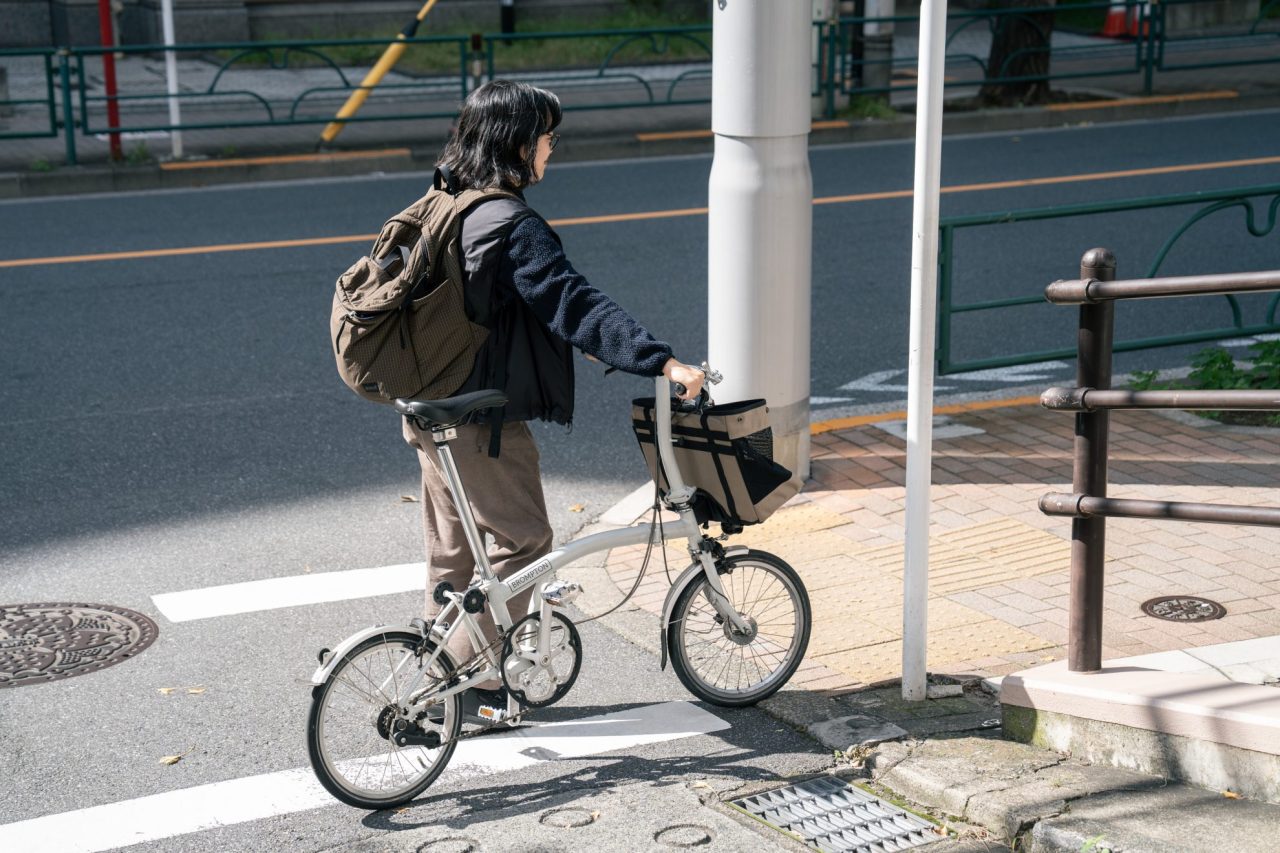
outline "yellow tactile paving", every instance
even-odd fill
[[[782,508],[762,524],[749,526],[731,540],[733,544],[745,544],[753,546],[757,543],[788,536],[794,536],[844,525],[849,522],[844,516],[813,502],[806,502]]]
[[[931,628],[926,646],[930,670],[938,670],[960,662],[990,656],[1002,656],[1054,648],[1055,644],[994,619],[988,619],[976,624],[949,628]],[[902,644],[900,639],[882,643],[815,655],[815,660],[862,683],[870,683],[900,676],[902,663]]]

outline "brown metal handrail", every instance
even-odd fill
[[[1104,279],[1083,278],[1078,280],[1065,280],[1052,283],[1046,289],[1046,299],[1053,304],[1094,304],[1112,300],[1213,295],[1280,290],[1280,270],[1248,273],[1112,281]]]
[[[1049,388],[1041,397],[1042,406],[1054,410],[1076,412],[1072,494],[1050,493],[1039,501],[1042,513],[1072,517],[1071,576],[1068,646],[1068,666],[1071,671],[1098,671],[1101,667],[1106,517],[1120,517],[1259,525],[1280,527],[1280,508],[1107,498],[1109,413],[1114,409],[1195,409],[1280,411],[1280,391],[1262,390],[1180,391],[1111,391],[1114,300],[1222,294],[1280,290],[1280,270],[1236,274],[1115,281],[1116,262],[1112,251],[1099,248],[1088,251],[1082,258],[1079,279],[1055,282],[1045,289],[1048,302],[1080,305],[1077,338],[1077,388]]]

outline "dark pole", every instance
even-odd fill
[[[1073,518],[1072,529],[1068,655],[1069,670],[1075,672],[1093,672],[1101,669],[1106,517]],[[1108,301],[1097,304],[1086,304],[1079,307],[1077,387],[1107,390],[1111,384],[1114,303]],[[1076,494],[1097,497],[1106,497],[1109,411],[1077,413],[1075,430],[1073,488]],[[1115,280],[1116,259],[1109,249],[1097,248],[1084,253],[1080,269],[1080,279]]]
[[[514,0],[501,0],[500,15],[500,29],[503,34],[515,33],[515,11]],[[511,43],[508,39],[507,44]]]

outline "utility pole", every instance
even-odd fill
[[[709,186],[709,361],[726,377],[718,395],[729,401],[761,397],[769,400],[775,458],[803,480],[809,473],[809,437],[812,184],[807,147],[811,122],[810,75],[812,12],[811,4],[768,0],[716,0],[712,13],[714,39],[712,117],[715,148]]]

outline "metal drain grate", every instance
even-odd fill
[[[802,837],[808,845],[825,853],[889,853],[918,847],[946,837],[937,833],[933,824],[838,779],[827,776],[756,795],[733,800],[730,804],[771,825]]]

